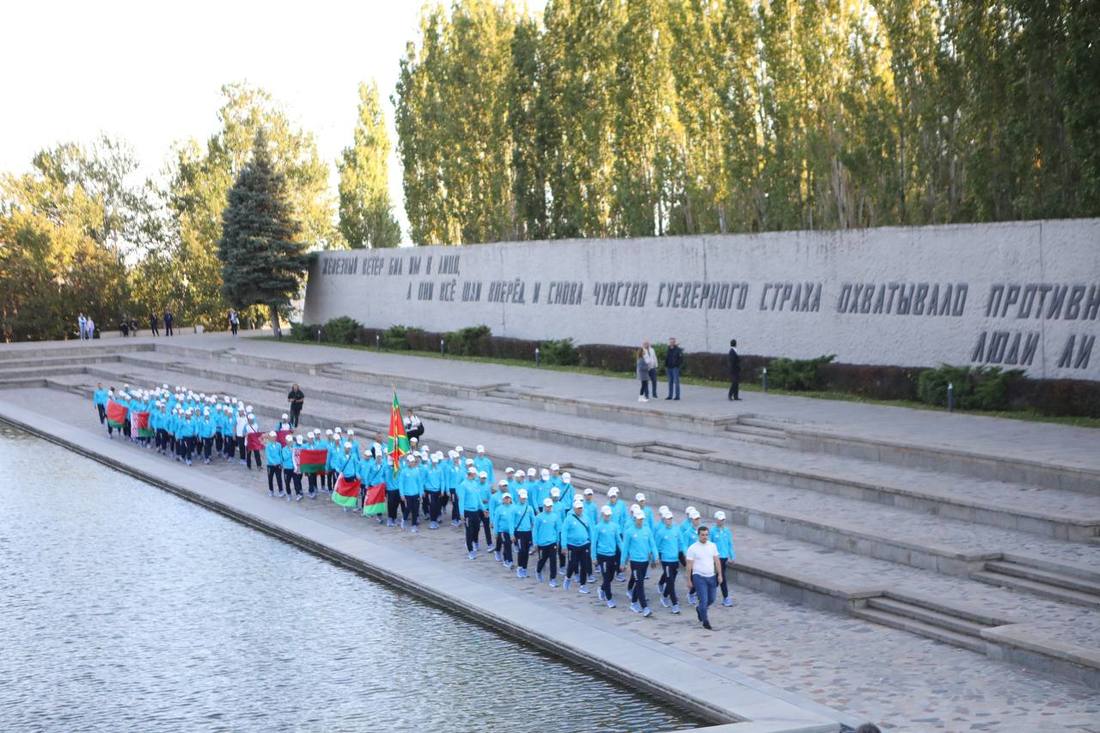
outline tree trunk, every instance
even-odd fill
[[[278,311],[275,305],[269,305],[270,317],[274,334],[277,338],[281,338],[281,332],[280,321]]]

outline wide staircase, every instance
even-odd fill
[[[393,388],[428,427],[423,441],[435,449],[484,444],[498,467],[544,466],[554,461],[573,474],[577,485],[602,493],[617,485],[626,499],[642,491],[652,506],[667,504],[678,514],[694,504],[708,518],[722,508],[733,523],[737,558],[733,579],[739,584],[861,622],[888,626],[1100,689],[1100,472],[1017,456],[994,456],[850,436],[833,429],[751,414],[725,420],[664,413],[651,407],[556,397],[543,391],[509,383],[448,382],[400,373],[381,373],[339,361],[311,363],[247,354],[243,350],[157,344],[113,345],[0,352],[0,388],[43,387],[87,399],[96,383],[150,387],[165,383],[242,397],[268,424],[284,411],[290,383],[299,383],[307,395],[303,425],[353,427],[375,437],[385,432]]]

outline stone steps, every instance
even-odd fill
[[[886,596],[867,599],[865,607],[852,608],[852,616],[926,637],[982,654],[986,654],[986,644],[980,636],[982,629],[987,627],[959,614],[950,614],[929,608],[917,602],[899,600]]]
[[[1038,567],[1026,561],[997,560],[984,562],[982,570],[970,574],[972,578],[992,585],[1023,590],[1048,598],[1100,609],[1100,582],[1083,576],[1070,568],[1056,566],[1052,569]]]

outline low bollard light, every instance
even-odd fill
[[[380,351],[380,334],[376,334],[376,349]]]
[[[955,404],[954,395],[954,390],[953,383],[949,383],[947,386],[947,408],[949,412],[953,412]]]
[[[540,351],[538,347],[536,347],[534,353],[536,366],[538,367],[540,364]]]
[[[766,367],[762,369],[762,387],[764,392],[767,392],[768,388],[767,369]]]
[[[441,337],[440,342],[440,352],[441,356],[445,356],[445,341]]]
[[[317,326],[316,331],[316,339],[319,344],[321,340],[321,328]]]

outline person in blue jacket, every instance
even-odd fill
[[[465,533],[466,545],[469,559],[476,559],[478,547],[478,539],[480,527],[484,518],[482,506],[480,488],[475,467],[471,464],[467,469],[467,477],[459,487],[458,492],[459,499],[465,522]]]
[[[293,483],[295,471],[294,458],[294,449],[293,442],[288,438],[285,444],[281,446],[281,465],[283,469],[283,477],[287,501],[291,500],[293,493]],[[300,486],[299,491],[295,500],[301,500]]]
[[[428,498],[429,522],[430,529],[438,529],[442,506],[442,493],[446,484],[445,468],[441,463],[443,454],[437,453],[431,456],[431,466],[427,469],[424,481],[424,487]]]
[[[646,524],[651,530],[655,530],[661,522],[659,518],[655,518],[654,513],[652,508],[648,506],[647,500],[644,494],[639,492],[635,497],[635,501],[638,505],[645,515]]]
[[[505,485],[502,489],[502,497],[491,517],[492,526],[497,535],[497,540],[502,549],[502,559],[504,567],[511,569],[513,564],[512,549],[516,523],[516,508],[512,503],[511,496]]]
[[[698,541],[698,529],[701,525],[701,515],[695,508],[689,506],[686,511],[687,517],[681,525],[680,533],[682,547],[687,548]],[[693,605],[697,604],[697,597],[694,591],[689,589],[688,601]]]
[[[680,609],[675,588],[675,584],[681,556],[686,549],[682,544],[682,537],[678,527],[674,526],[672,512],[667,510],[661,515],[663,521],[654,532],[655,540],[662,568],[662,575],[658,582],[658,588],[661,594],[660,601],[662,606],[671,609],[672,614],[680,614]]]
[[[210,464],[215,432],[215,425],[209,409],[204,407],[203,416],[198,428],[198,435],[202,442],[203,460],[204,464]]]
[[[417,453],[410,453],[407,457],[407,464],[399,473],[397,478],[403,504],[402,523],[402,530],[408,526],[411,533],[416,533],[418,529],[421,494],[423,493],[425,480],[424,471],[419,464]]]
[[[518,499],[515,505],[515,536],[517,544],[517,577],[522,578],[528,577],[528,561],[533,538],[534,523],[536,512],[529,502],[528,492],[525,488],[521,488],[516,491]],[[522,475],[522,472],[517,472],[517,475]]]
[[[461,524],[462,516],[459,494],[459,487],[464,480],[465,474],[460,455],[457,451],[451,450],[448,454],[450,462],[446,467],[446,486],[451,506],[451,525],[456,527]]]
[[[193,418],[192,410],[188,409],[185,413],[184,418],[180,425],[180,435],[183,441],[183,459],[187,466],[192,466],[192,456],[194,451],[196,428]]]
[[[490,486],[491,490],[488,507],[488,513],[494,539],[493,551],[494,559],[498,562],[502,562],[503,558],[502,549],[503,538],[500,532],[496,527],[494,519],[497,509],[502,503],[504,495],[509,495],[507,485],[507,481],[502,479],[495,485]]]
[[[550,567],[550,587],[557,587],[557,565],[559,550],[558,544],[561,532],[561,516],[553,510],[553,500],[547,497],[544,501],[544,510],[535,517],[534,528],[534,540],[538,550],[539,557],[536,569],[536,578],[540,583],[544,580],[543,569],[549,561]]]
[[[482,521],[484,532],[486,548],[493,546],[493,540],[490,519],[490,504],[493,486],[489,482],[487,472],[481,470],[478,474],[478,481],[477,486],[481,503]]]
[[[101,425],[105,424],[106,416],[106,407],[108,399],[108,393],[101,383],[97,383],[96,388],[93,393],[93,404],[97,411],[99,419]]]
[[[583,493],[584,511],[585,522],[592,528],[599,520],[600,509],[594,498],[594,491],[590,488],[586,488]]]
[[[585,594],[589,593],[587,586],[590,570],[591,539],[592,529],[584,517],[584,501],[575,500],[571,511],[565,517],[562,524],[560,545],[567,549],[568,559],[563,585],[563,589],[568,589],[574,575],[578,576],[579,592]]]
[[[602,582],[599,592],[600,600],[606,601],[608,608],[615,608],[611,585],[618,569],[622,539],[617,523],[613,520],[611,507],[605,505],[600,511],[600,520],[594,525],[591,542],[592,554],[599,568],[602,578]]]
[[[620,564],[625,566],[628,561],[633,581],[631,610],[649,617],[652,613],[646,599],[644,587],[647,571],[651,562],[655,562],[659,556],[652,532],[645,523],[645,515],[639,510],[634,513],[635,524],[624,535]]]
[[[275,484],[278,484],[278,496],[284,496],[282,472],[282,448],[278,442],[276,431],[270,431],[267,436],[267,442],[265,448],[265,456],[267,464],[267,480],[270,496],[275,497]]]
[[[474,459],[474,464],[479,473],[485,472],[487,476],[490,485],[495,485],[493,461],[487,456],[483,445],[476,445],[476,455]]]
[[[710,539],[717,547],[722,568],[722,575],[720,586],[723,599],[723,606],[729,607],[733,605],[733,601],[729,594],[727,564],[735,559],[735,552],[733,544],[731,530],[725,525],[726,515],[724,511],[717,511],[714,516],[716,523],[710,530]]]

